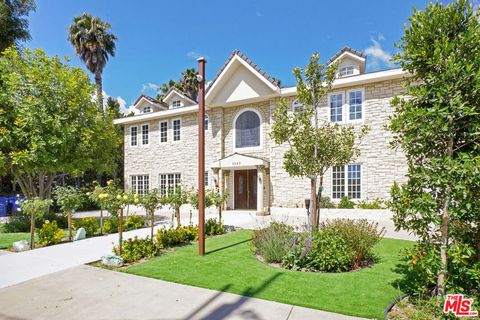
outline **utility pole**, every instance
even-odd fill
[[[205,218],[205,183],[204,185],[205,177],[205,136],[204,128],[205,120],[205,66],[206,62],[205,58],[202,57],[197,59],[198,63],[198,72],[197,79],[199,84],[198,95],[198,119],[197,117],[198,125],[198,205],[198,245],[199,255],[202,256],[205,254],[205,234],[204,230]]]

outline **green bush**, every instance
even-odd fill
[[[355,208],[355,202],[350,199],[352,198],[345,196],[343,196],[339,202],[337,206],[337,208],[347,209],[351,209]]]
[[[261,256],[267,263],[277,263],[281,262],[284,256],[288,253],[293,235],[293,228],[284,223],[276,222],[272,222],[268,227],[261,229],[252,231],[252,245],[255,253]]]
[[[142,216],[136,215],[132,215],[127,217],[125,224],[125,231],[133,230],[145,227],[145,218]]]
[[[360,201],[357,203],[357,207],[363,209],[385,209],[385,202],[381,199],[376,199],[370,200],[367,199]]]
[[[109,234],[118,232],[118,220],[120,220],[116,217],[112,216],[107,221],[106,219],[103,223],[103,232]],[[125,230],[125,219],[123,222],[123,230]]]
[[[4,232],[6,233],[10,233],[29,232],[30,230],[30,221],[28,217],[21,215],[23,216],[15,216],[11,221],[4,224]]]
[[[122,254],[120,255],[118,245],[113,248],[113,252],[118,255],[122,257],[124,262],[129,263],[137,261],[144,258],[150,258],[156,255],[158,251],[158,249],[154,242],[147,237],[146,239],[141,239],[134,237],[133,239],[129,239],[122,242]]]
[[[39,243],[46,246],[51,245],[58,243],[62,240],[63,236],[63,231],[58,226],[56,221],[50,222],[47,219],[39,231]]]
[[[38,226],[43,225],[47,220],[51,222],[55,221],[57,223],[58,227],[63,229],[68,228],[68,221],[67,217],[61,214],[56,214],[52,212],[49,212],[43,215],[36,216],[36,220],[35,225]]]
[[[157,231],[156,237],[157,245],[161,248],[168,248],[173,246],[182,244],[186,244],[198,238],[198,229],[193,226],[178,226],[180,227],[167,229],[165,227]]]
[[[224,233],[224,228],[222,223],[217,221],[217,219],[213,218],[211,218],[207,220],[205,224],[205,235],[207,236],[220,235]]]
[[[99,228],[99,223],[95,217],[86,217],[78,220],[74,220],[74,229],[77,230],[83,227],[85,229],[87,237],[94,236],[92,235],[96,234]]]
[[[336,208],[335,203],[333,203],[329,197],[325,196],[326,197],[321,197],[320,203],[320,208]]]

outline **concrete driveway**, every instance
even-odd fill
[[[80,266],[32,280],[0,290],[0,320],[53,320],[57,319],[88,320],[104,319],[115,320],[143,320],[205,319],[292,320],[308,320],[313,319],[336,320],[351,320],[356,318],[274,302],[178,284],[87,266]]]

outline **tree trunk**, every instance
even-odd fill
[[[443,203],[440,231],[441,238],[440,249],[441,265],[441,269],[437,281],[437,296],[444,296],[445,292],[445,281],[446,275],[448,268],[448,259],[447,254],[449,235],[448,236],[449,228],[449,212],[448,205],[449,207],[451,188],[447,185]],[[451,157],[453,153],[453,137],[450,137],[448,141],[447,148],[447,152],[449,157]]]
[[[102,81],[102,77],[101,72],[97,71],[96,73],[95,71],[95,78],[97,93],[97,101],[99,109],[102,113],[104,113],[103,100],[103,94]]]
[[[222,205],[220,205],[219,208],[219,223],[223,222],[222,221]]]
[[[323,185],[323,175],[321,175],[320,178],[319,191],[317,197],[317,211],[315,224],[316,224],[318,230],[320,218],[321,201],[322,197]]]
[[[72,241],[72,213],[70,212],[67,213],[68,217],[68,221],[69,237],[69,241]]]
[[[318,225],[316,224],[317,220],[316,215],[317,217],[317,208],[318,204],[317,201],[316,185],[317,183],[316,179],[312,178],[311,179],[311,215],[310,220],[312,224],[312,231],[318,231]]]
[[[155,210],[152,210],[151,213],[151,240],[153,243],[154,231],[154,225],[155,215],[154,217]]]
[[[123,232],[123,208],[121,208],[119,214],[118,224],[119,242],[119,252],[120,256],[122,254],[122,250]]]
[[[176,211],[177,223],[177,227],[180,227],[181,224],[180,219],[180,208],[177,208]]]
[[[30,235],[30,249],[34,249],[34,245],[35,227],[35,217],[34,213],[31,213],[31,218]]]
[[[100,212],[100,235],[103,235],[103,210],[101,207]]]

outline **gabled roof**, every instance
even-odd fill
[[[345,55],[346,54],[350,54],[356,56],[360,59],[364,60],[366,59],[366,55],[363,53],[350,47],[348,47],[346,46],[339,51],[332,57],[328,60],[327,64],[330,64],[339,58]]]
[[[240,51],[238,49],[234,49],[223,66],[220,69],[216,75],[209,83],[209,85],[207,89],[207,92],[211,89],[220,76],[225,70],[226,68],[234,57],[236,56],[240,58],[244,61],[254,69],[261,75],[266,79],[273,85],[278,88],[278,86],[275,80],[264,71],[257,65],[254,63],[246,56]]]
[[[153,98],[145,94],[141,94],[134,103],[133,105],[137,105],[138,102],[143,98],[144,98],[149,101],[156,104],[163,104],[158,100]]]
[[[189,101],[193,104],[196,104],[197,102],[182,91],[175,87],[170,87],[170,89],[164,94],[163,101],[168,100],[169,96],[175,93],[184,99],[188,100]]]

